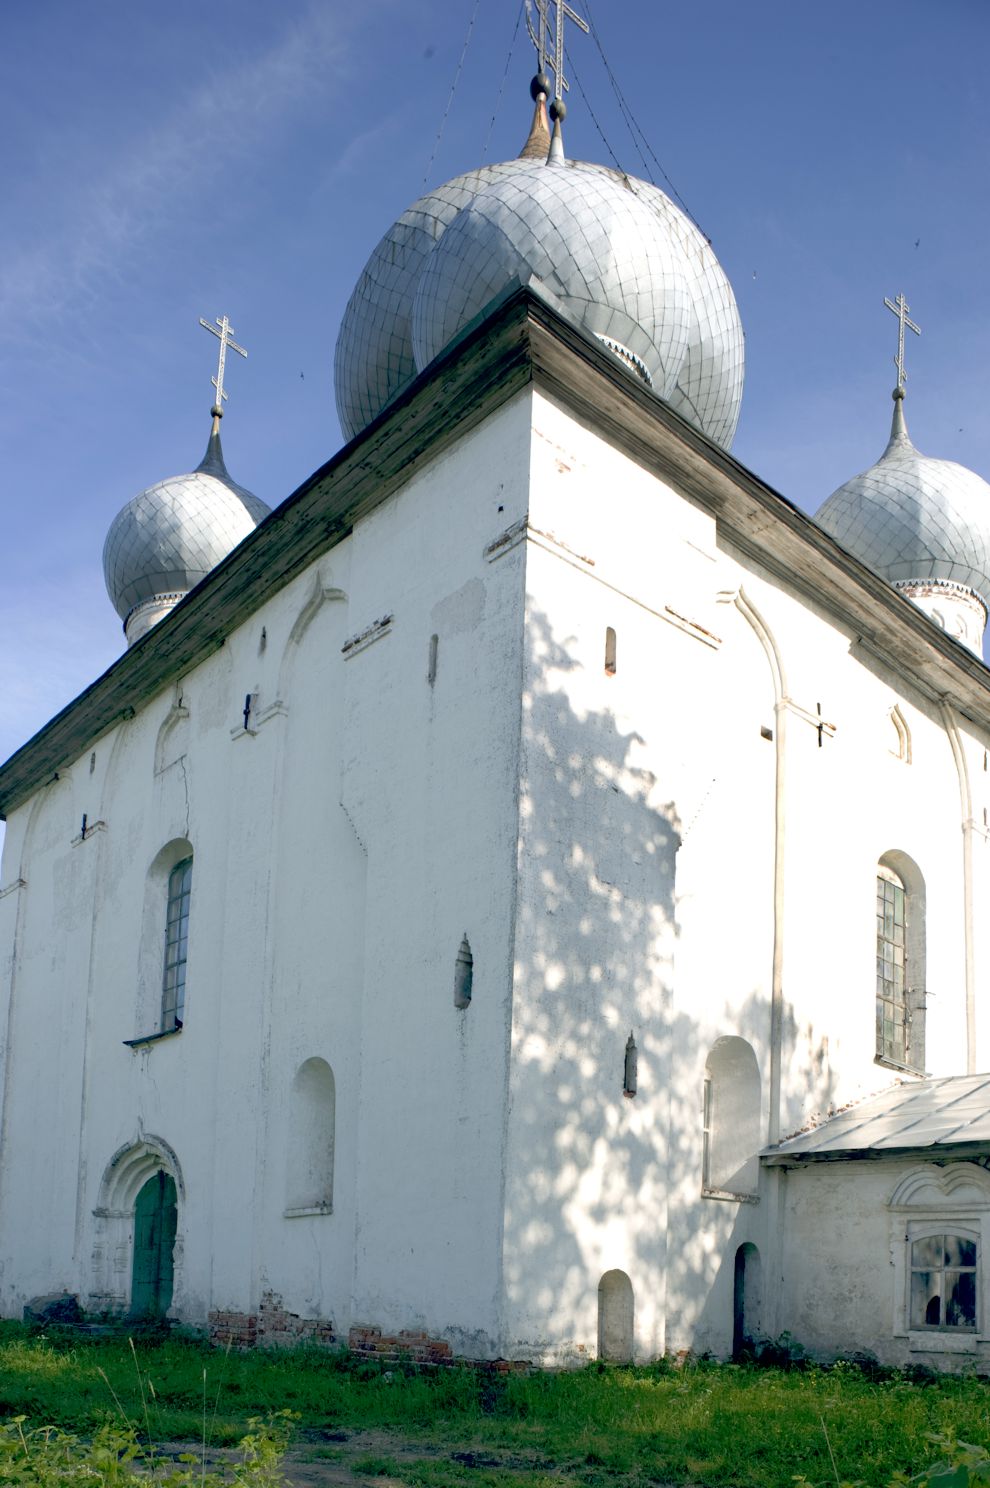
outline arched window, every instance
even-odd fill
[[[193,860],[190,856],[183,859],[172,868],[168,880],[162,996],[161,1027],[163,1032],[181,1029],[184,1017],[189,917]]]
[[[761,1081],[756,1055],[748,1042],[738,1037],[723,1037],[716,1041],[706,1060],[703,1111],[703,1191],[709,1194],[732,1196],[753,1196],[758,1187],[761,1122]]]
[[[924,1070],[925,978],[925,903],[924,880],[914,862],[901,852],[891,852],[880,858],[876,880],[876,1059],[900,1068]]]
[[[310,1058],[300,1066],[293,1083],[290,1100],[289,1145],[286,1168],[287,1184],[285,1213],[288,1217],[330,1213],[332,1209],[335,1133],[335,1081],[331,1066],[321,1058]]]
[[[192,844],[185,838],[175,838],[161,848],[151,863],[146,875],[137,968],[136,1037],[124,1041],[134,1047],[181,1031],[185,1019],[193,853]]]

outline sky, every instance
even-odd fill
[[[332,393],[332,352],[346,300],[378,237],[421,191],[475,165],[517,155],[529,129],[534,58],[517,0],[385,0],[347,7],[339,0],[35,0],[0,6],[0,492],[3,561],[0,582],[0,760],[8,756],[120,655],[124,637],[102,581],[101,545],[117,509],[149,484],[195,467],[206,448],[217,343],[197,323],[226,313],[249,357],[228,359],[224,450],[231,475],[274,507],[341,446]],[[734,288],[746,333],[747,383],[734,455],[808,511],[881,454],[889,431],[897,326],[882,301],[903,291],[923,335],[908,344],[908,424],[918,448],[990,475],[987,259],[990,240],[989,0],[680,0],[587,0],[608,67],[593,39],[568,28],[571,83],[565,140],[568,156],[612,163],[676,191],[708,236]],[[609,72],[653,155],[625,121]]]

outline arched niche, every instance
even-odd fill
[[[333,584],[328,574],[318,569],[311,587],[293,622],[280,659],[276,689],[277,699],[283,703],[289,703],[293,675],[301,647],[313,623],[323,613],[326,606],[340,607],[346,615],[347,594]]]
[[[189,742],[189,710],[182,703],[175,703],[170,709],[159,729],[155,745],[154,772],[157,777],[187,755]]]
[[[612,1269],[602,1275],[598,1289],[598,1355],[600,1359],[615,1363],[630,1363],[634,1355],[634,1295],[630,1277],[621,1269]]]
[[[297,1071],[290,1093],[285,1212],[288,1217],[332,1212],[335,1136],[335,1079],[330,1065],[322,1058],[314,1057],[306,1060]]]
[[[703,1189],[708,1192],[753,1196],[758,1190],[759,1166],[758,1154],[761,1146],[761,1077],[755,1052],[747,1041],[736,1036],[718,1038],[710,1051],[705,1065],[704,1112]]]
[[[760,1336],[761,1328],[762,1293],[762,1264],[758,1248],[748,1241],[737,1248],[734,1261],[733,1302],[733,1333],[732,1356],[736,1360],[747,1351]]]

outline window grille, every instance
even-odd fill
[[[180,861],[171,871],[168,882],[162,1001],[162,1031],[169,1031],[183,1027],[186,974],[189,913],[191,890],[192,857]]]
[[[947,1233],[918,1238],[911,1246],[910,1323],[912,1328],[936,1327],[946,1329],[975,1330],[977,1319],[977,1241],[964,1236]]]
[[[877,943],[876,992],[877,1054],[881,1058],[900,1065],[908,1065],[910,1061],[910,1015],[907,984],[908,971],[906,949],[907,897],[903,883],[890,869],[881,867],[877,873],[876,890]]]

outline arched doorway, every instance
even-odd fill
[[[174,1281],[174,1252],[177,1224],[177,1199],[174,1179],[159,1169],[141,1188],[135,1200],[132,1276],[130,1316],[136,1319],[150,1319],[163,1318],[171,1305]]]
[[[732,1357],[737,1360],[750,1347],[760,1334],[761,1266],[759,1251],[756,1246],[749,1242],[738,1247],[735,1256],[733,1298],[733,1330]]]
[[[598,1354],[600,1359],[615,1363],[630,1363],[634,1353],[634,1295],[630,1279],[625,1272],[617,1269],[608,1271],[602,1276],[598,1290]]]

